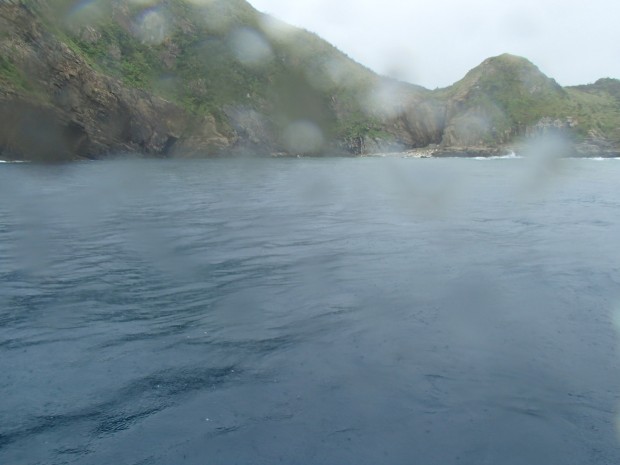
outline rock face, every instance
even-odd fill
[[[124,0],[79,4],[66,0],[17,0],[0,2],[0,158],[59,160],[102,157],[129,151],[154,156],[202,156],[244,153],[273,154],[359,154],[429,148],[446,152],[455,147],[465,151],[473,147],[495,153],[502,146],[552,131],[561,133],[572,139],[582,153],[614,153],[620,145],[620,81],[605,78],[592,85],[564,89],[525,59],[504,54],[487,60],[450,88],[433,91],[383,78],[354,62],[315,35],[284,25],[259,13],[243,0],[213,0],[201,3],[184,0],[162,0],[147,3]]]

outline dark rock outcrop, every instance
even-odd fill
[[[177,141],[191,128],[201,150],[229,145],[229,141],[221,136],[210,122],[196,124],[191,114],[174,104],[143,90],[129,88],[116,79],[99,72],[81,56],[44,27],[31,8],[21,1],[1,5],[1,26],[8,38],[2,42],[2,53],[10,54],[16,68],[24,70],[24,88],[0,92],[0,145],[2,152],[16,158],[51,160],[79,158],[96,158],[111,152],[131,152],[163,156],[172,152]],[[192,138],[185,142],[185,146],[192,146]]]

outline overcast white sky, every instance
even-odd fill
[[[447,86],[464,76],[466,72],[488,57],[507,52],[527,57],[545,73],[563,85],[586,84],[602,77],[620,78],[620,1],[614,0],[413,0],[249,0],[254,7],[292,24],[315,32],[361,63],[379,72],[431,88]]]

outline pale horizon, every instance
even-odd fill
[[[573,0],[523,0],[517,5],[489,0],[473,0],[467,4],[453,0],[422,0],[410,5],[398,0],[341,0],[336,4],[323,0],[249,0],[255,8],[293,25],[314,32],[360,63],[379,73],[429,88],[450,86],[487,58],[507,53],[522,56],[533,62],[544,73],[564,86],[587,84],[606,77],[620,78],[620,31],[615,24],[620,16],[620,5],[603,0],[593,0],[587,4]]]

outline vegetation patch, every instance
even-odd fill
[[[23,90],[27,91],[32,90],[32,87],[22,72],[7,56],[0,55],[0,81],[11,88],[18,90]]]

